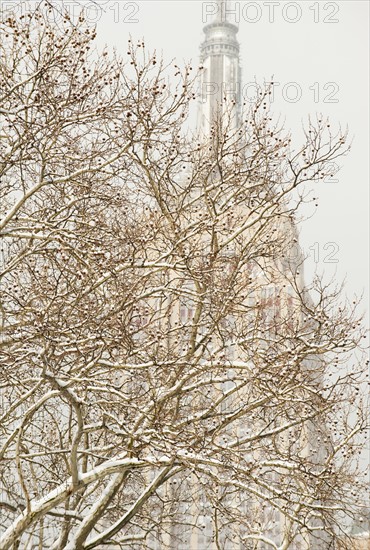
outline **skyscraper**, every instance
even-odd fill
[[[179,504],[179,508],[174,512],[172,524],[163,540],[165,547],[178,550],[216,550],[220,548],[227,550],[268,550],[272,546],[263,540],[263,535],[278,545],[286,526],[286,517],[274,507],[262,506],[258,498],[254,499],[252,492],[240,490],[238,494],[225,496],[225,506],[235,510],[240,519],[237,527],[225,523],[217,536],[217,511],[208,500],[206,487],[202,486],[196,477],[182,480],[180,476],[172,487],[171,499]],[[213,14],[208,13],[209,20],[205,21],[204,32],[205,36],[200,48],[201,80],[197,124],[199,138],[212,140],[217,125],[222,124],[217,131],[234,132],[242,127],[243,109],[240,49],[237,38],[238,26],[231,21],[229,2],[219,1],[213,4]],[[297,230],[292,219],[284,218],[274,230],[280,233],[287,247],[295,247],[294,252],[287,250],[288,261],[283,257],[275,258],[268,267],[268,276],[261,270],[257,276],[259,280],[257,295],[250,299],[260,301],[263,306],[268,338],[273,338],[273,333],[267,328],[279,319],[289,316],[298,319],[301,311],[295,309],[293,289],[283,283],[284,273],[294,271],[299,290],[303,289],[303,276],[302,255],[299,248]],[[288,546],[292,550],[323,550],[328,548],[325,537],[311,539],[311,535],[303,527]],[[303,457],[310,453],[311,441],[316,429],[308,424],[297,436],[295,451]],[[245,359],[240,349],[230,346],[228,350],[230,362]],[[243,436],[250,430],[243,419],[232,435]],[[248,216],[250,205],[242,204],[236,210],[241,218]],[[254,527],[264,525],[264,530],[260,540],[252,538]],[[191,318],[186,306],[182,306],[174,318]],[[259,457],[258,452],[251,455],[251,460],[268,459],[268,450],[264,449]],[[285,433],[281,439],[281,446],[291,446]],[[279,479],[272,473],[271,484],[279,488]],[[231,381],[221,389],[226,392],[233,386]],[[275,429],[279,427],[279,419],[273,415]],[[310,363],[305,366],[310,371]],[[244,396],[237,395],[236,400]],[[321,460],[317,454],[316,460]],[[258,423],[258,418],[253,421]]]

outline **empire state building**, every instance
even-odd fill
[[[217,511],[208,500],[207,489],[197,477],[182,479],[180,475],[171,487],[171,499],[179,505],[174,511],[167,534],[162,537],[163,545],[158,544],[157,549],[197,550],[269,550],[276,540],[276,549],[281,548],[278,544],[283,532],[287,530],[286,518],[277,507],[261,505],[259,497],[254,498],[254,489],[239,490],[222,497],[226,509],[232,510],[237,522],[218,524]],[[238,26],[230,21],[230,6],[228,2],[219,1],[213,4],[214,14],[203,28],[205,36],[200,48],[201,80],[197,124],[198,138],[212,141],[218,132],[238,135],[243,125],[242,117],[243,105],[241,90],[240,46],[237,38]],[[284,264],[283,258],[277,258],[272,265],[267,266],[268,276],[261,270],[256,277],[260,279],[258,294],[254,299],[266,304],[266,325],[273,319],[300,316],[297,312],[288,312],[293,308],[292,289],[284,287],[280,274],[293,267]],[[325,550],[328,546],[325,537],[312,541],[309,533],[303,529],[288,546],[292,550]],[[281,234],[286,243],[298,242],[297,230],[291,219],[279,219],[279,223],[271,230]],[[297,452],[306,457],[310,452],[310,442],[316,429],[307,425],[297,437]],[[263,459],[269,459],[269,449],[255,451],[243,457],[243,461],[253,460],[256,464]],[[243,418],[230,436],[242,439],[249,433],[250,427]],[[247,218],[251,211],[251,204],[244,203],[235,208],[240,220]],[[228,357],[231,365],[246,358],[236,348]],[[248,389],[245,395],[234,396],[235,402],[227,401],[230,410],[238,407],[238,401],[247,398]],[[232,392],[233,382],[228,382],[219,388],[221,392]],[[299,248],[294,263],[302,269],[302,257]],[[270,483],[276,487],[276,496],[279,491],[279,480],[272,475]],[[303,273],[295,279],[299,287],[303,288]],[[189,314],[183,307],[178,318],[188,318]],[[264,535],[257,535],[254,526],[259,529],[265,525]],[[280,421],[273,412],[275,429],[277,429]],[[253,428],[258,430],[258,418],[253,420]],[[234,250],[229,250],[229,256],[236,254]],[[282,445],[289,445],[283,438]],[[305,367],[310,370],[309,362]],[[262,182],[256,182],[260,188]]]

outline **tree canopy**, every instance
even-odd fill
[[[246,106],[241,127],[233,130],[227,114],[213,125],[210,137],[190,132],[186,124],[190,104],[196,99],[195,85],[198,68],[165,63],[139,43],[129,41],[126,54],[94,53],[95,30],[80,16],[77,22],[66,16],[55,25],[49,8],[41,5],[28,14],[1,19],[0,76],[1,273],[0,464],[1,548],[87,549],[98,548],[178,548],[195,532],[206,548],[255,548],[288,549],[303,541],[315,548],[327,548],[342,530],[343,516],[356,517],[364,504],[363,482],[358,461],[367,421],[362,384],[367,370],[363,352],[364,331],[356,307],[337,289],[317,279],[308,287],[302,278],[303,260],[298,248],[295,214],[305,197],[305,187],[328,175],[334,160],[347,152],[346,135],[318,117],[309,121],[302,146],[294,151],[290,136],[275,123],[267,108],[268,88],[252,106]]]

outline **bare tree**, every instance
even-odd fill
[[[50,11],[41,5],[30,14],[1,21],[1,190],[2,217],[1,310],[1,527],[0,548],[86,549],[99,548],[177,548],[192,535],[205,548],[331,548],[345,516],[356,516],[364,503],[358,459],[367,424],[361,385],[367,371],[362,352],[364,332],[355,305],[341,298],[340,290],[316,281],[309,288],[304,285],[294,219],[307,183],[328,176],[334,160],[346,152],[346,136],[322,119],[310,121],[301,150],[292,150],[290,137],[274,124],[265,106],[269,89],[245,115],[242,127],[234,130],[227,115],[215,124],[208,139],[186,131],[186,118],[195,94],[193,68],[165,64],[141,44],[129,42],[126,62],[104,51],[98,58],[93,52],[94,31],[81,16],[76,24],[66,15],[59,26],[51,23]],[[178,83],[168,90],[169,73]]]

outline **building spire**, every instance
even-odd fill
[[[229,0],[217,0],[215,19],[214,21],[220,23],[225,22],[229,22],[230,12],[230,4]]]
[[[236,37],[238,30],[237,25],[230,22],[230,4],[224,0],[220,0],[209,4],[212,9],[204,13],[206,25],[204,27],[205,38],[200,48],[200,59],[203,69],[201,83],[201,94],[198,116],[198,131],[209,136],[211,126],[215,118],[220,116],[224,110],[232,108],[232,126],[237,127],[240,122],[241,98],[241,73],[239,55],[239,44]]]

